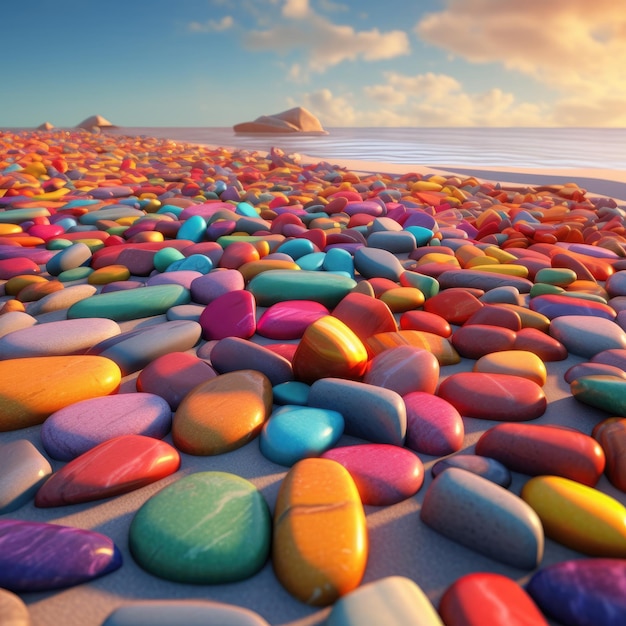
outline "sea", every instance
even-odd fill
[[[288,153],[300,153],[330,162],[334,159],[354,159],[387,163],[429,166],[453,165],[484,168],[495,167],[538,168],[549,170],[569,168],[589,168],[626,170],[626,128],[442,128],[396,127],[328,128],[328,135],[236,135],[231,127],[123,127],[116,129],[115,133],[153,136],[177,141],[235,147],[265,152],[276,146]]]

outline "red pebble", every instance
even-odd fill
[[[333,310],[332,315],[340,320],[354,332],[363,343],[367,338],[379,333],[397,331],[397,325],[394,317],[388,306],[383,302],[375,298],[356,292],[352,292],[345,296]]]
[[[472,325],[477,324],[495,326],[503,328],[507,328],[516,332],[522,328],[522,323],[520,315],[514,310],[494,305],[485,305],[475,313],[466,321],[465,325]]]
[[[451,336],[452,330],[449,323],[439,315],[425,311],[413,310],[402,314],[399,321],[401,330],[415,330],[428,332],[436,334],[446,338]]]
[[[245,263],[260,260],[260,254],[253,244],[243,241],[232,243],[225,248],[219,262],[219,267],[230,269],[237,269]]]
[[[543,332],[535,328],[528,327],[521,329],[517,334],[512,349],[529,351],[537,355],[544,361],[558,361],[565,360],[568,356],[568,352],[564,345],[557,340]]]
[[[451,342],[453,346],[462,357],[473,359],[477,359],[490,353],[508,350],[512,350],[516,337],[516,333],[512,329],[480,324],[467,325],[467,324],[454,332],[451,338]]]
[[[626,492],[626,418],[612,417],[602,421],[593,428],[592,435],[595,440],[599,442],[604,452],[606,459],[606,463],[605,472],[610,482],[622,492]]]
[[[475,313],[484,306],[475,296],[462,289],[451,288],[441,292],[425,301],[424,306],[425,311],[436,314],[443,318],[451,324],[456,324],[460,325],[464,323]]]

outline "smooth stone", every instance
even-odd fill
[[[342,272],[353,278],[355,274],[354,269],[354,260],[352,255],[346,250],[339,248],[331,248],[325,252],[322,269],[329,272]]]
[[[194,321],[184,320],[180,321],[167,321],[159,324],[136,328],[95,344],[88,353],[105,357],[115,362],[125,376],[141,369],[157,358],[171,352],[183,352],[192,348],[199,342],[201,335],[201,327],[199,323]]]
[[[594,318],[601,318],[609,320],[614,320],[616,316],[615,310],[608,305],[576,297],[557,294],[548,294],[531,298],[529,304],[529,308],[544,315],[552,320],[562,316],[590,316]]]
[[[305,383],[297,381],[290,381],[273,386],[273,400],[274,404],[283,405],[293,405],[306,406],[308,401],[310,386]]]
[[[600,352],[593,356],[591,360],[594,363],[602,363],[615,366],[626,372],[626,349],[609,349]]]
[[[378,333],[368,338],[365,343],[367,350],[374,356],[388,349],[400,346],[407,345],[415,346],[429,351],[433,353],[437,359],[440,365],[451,365],[461,362],[461,357],[448,339],[439,335],[424,331],[404,330],[400,330],[395,332],[388,332]]]
[[[289,340],[301,338],[308,326],[319,319],[330,314],[329,309],[320,303],[307,300],[294,300],[274,304],[265,310],[257,321],[256,333],[266,338],[278,340]]]
[[[84,353],[95,344],[120,334],[121,330],[118,324],[112,320],[101,318],[63,320],[37,324],[30,327],[15,331],[0,338],[0,360],[30,357],[58,356]]]
[[[247,289],[254,295],[258,306],[268,307],[279,302],[291,300],[311,300],[320,303],[329,308],[333,307],[356,286],[356,282],[351,278],[330,272],[323,272],[300,270],[283,270],[277,269],[262,272],[256,275],[248,284]]]
[[[39,488],[52,472],[50,464],[31,442],[25,439],[19,439],[0,445],[0,514],[8,513],[19,508],[31,500]]]
[[[52,276],[57,276],[63,272],[84,265],[88,264],[92,257],[92,251],[85,243],[77,242],[64,249],[56,253],[46,264],[46,271]]]
[[[254,370],[240,370],[240,371],[222,374],[195,387],[181,402],[174,416],[172,427],[173,444],[182,452],[195,455],[217,455],[240,448],[258,435],[272,410],[272,385],[265,375]]]
[[[180,305],[170,308],[166,314],[166,318],[168,321],[187,320],[199,322],[200,317],[204,309],[204,305],[193,304]]]
[[[260,436],[260,452],[268,459],[277,464],[290,467],[303,458],[317,457],[336,444],[343,433],[344,427],[344,420],[341,414],[334,410],[300,406],[287,405],[274,410],[263,426]]]
[[[622,378],[626,380],[626,372],[622,369],[615,366],[593,362],[577,363],[568,369],[563,376],[564,380],[569,384],[573,383],[575,380],[584,376],[610,376]]]
[[[155,394],[161,397],[168,403],[172,410],[176,410],[184,397],[196,386],[218,376],[217,372],[205,361],[194,355],[178,351],[174,351],[163,355],[148,363],[141,371],[136,381],[137,391]]]
[[[551,267],[539,270],[535,276],[535,282],[545,283],[565,287],[578,279],[576,273],[573,269],[565,268]]]
[[[445,290],[455,287],[466,288],[477,288],[486,291],[506,286],[516,288],[522,294],[528,294],[534,283],[526,278],[501,274],[493,273],[472,269],[452,269],[444,272],[439,278],[440,287]]]
[[[21,311],[11,311],[0,315],[0,341],[7,335],[16,331],[29,328],[37,324],[37,319],[28,313]]]
[[[593,375],[591,376],[583,376],[576,379],[570,384],[570,389],[574,398],[578,401],[602,410],[617,416],[626,417],[626,381],[623,377],[602,375]]]
[[[292,381],[294,376],[291,362],[278,354],[263,346],[237,337],[227,337],[217,341],[211,352],[210,358],[212,365],[219,374],[240,370],[251,369],[263,373],[270,381],[273,386],[286,382]]]
[[[401,313],[419,308],[424,304],[425,298],[424,294],[419,290],[413,287],[404,287],[402,286],[387,290],[380,295],[380,300],[389,306],[390,310],[394,313]]]
[[[368,369],[363,378],[363,382],[395,391],[402,396],[412,392],[425,392],[433,395],[437,387],[440,369],[438,360],[430,351],[410,346],[400,346],[385,351],[375,356],[369,363]]]
[[[522,325],[522,330],[531,329],[541,331],[544,333],[548,332],[550,325],[550,320],[545,316],[540,313],[531,310],[518,304],[502,303],[497,306],[511,310],[519,315]]]
[[[406,270],[400,277],[400,284],[403,286],[410,286],[418,289],[424,296],[427,299],[436,295],[439,291],[439,282],[434,278],[422,273]]]
[[[18,593],[45,591],[75,586],[105,575],[118,569],[122,564],[122,555],[111,539],[102,534],[87,530],[56,524],[6,519],[0,519],[0,587]]]
[[[170,444],[155,438],[131,434],[114,438],[100,444],[72,460],[55,472],[39,489],[35,498],[35,507],[51,507],[93,501],[123,494],[145,486],[168,476],[180,468],[180,455]]]
[[[626,419],[622,418],[609,418],[597,424],[592,431],[592,435],[601,446],[604,452],[606,459],[606,463],[605,472],[610,482],[621,491],[626,492]]]
[[[172,284],[179,285],[187,289],[189,289],[194,280],[203,275],[198,272],[187,270],[177,270],[151,276],[145,283],[146,287],[161,285]]]
[[[276,248],[276,252],[286,254],[295,261],[299,261],[303,257],[316,253],[313,243],[307,239],[301,238],[291,239],[286,241]]]
[[[407,311],[400,316],[399,325],[400,329],[405,330],[412,330],[423,331],[439,335],[446,338],[451,337],[452,331],[449,323],[439,315],[425,311]]]
[[[97,356],[80,355],[76,356],[59,356],[33,357],[0,361],[0,395],[3,399],[3,406],[0,415],[0,432],[14,430],[43,423],[52,413],[82,400],[110,394],[118,390],[121,380],[121,372],[118,366],[109,359]]]
[[[551,475],[562,476],[589,486],[595,486],[604,471],[606,459],[601,446],[591,437],[579,431],[556,426],[514,423],[504,423],[492,427],[481,436],[476,444],[475,454],[498,460],[511,470],[533,476],[542,475]]]
[[[396,332],[397,324],[393,314],[387,305],[378,299],[356,292],[351,292],[343,298],[333,310],[332,315],[341,321],[347,326],[363,341],[376,334],[386,332]]]
[[[407,424],[406,409],[402,397],[394,391],[377,387],[360,382],[328,377],[318,380],[312,384],[309,394],[309,406],[336,410],[343,415],[345,422],[345,433],[376,443],[383,443],[402,446],[406,437]],[[362,410],[367,406],[367,411]]]
[[[30,259],[16,255],[14,258],[0,259],[0,280],[9,280],[15,277],[28,274],[40,274],[41,270],[38,264],[34,261]]]
[[[87,277],[88,283],[92,285],[102,285],[117,281],[129,280],[131,274],[129,270],[126,266],[117,264],[119,265],[112,265],[101,268],[90,273]]]
[[[422,462],[417,455],[402,447],[386,444],[361,444],[352,446],[336,447],[323,453],[320,457],[333,460],[344,466],[352,476],[364,505],[382,506],[393,505],[416,494],[422,486],[424,478],[424,470]]]
[[[450,324],[460,325],[465,323],[468,319],[484,306],[477,297],[469,293],[459,289],[450,289],[439,293],[425,301],[424,306],[424,311],[440,316]]]
[[[45,450],[52,458],[64,461],[69,461],[108,440],[125,435],[141,435],[161,439],[169,433],[172,419],[170,407],[164,399],[157,395],[149,393],[139,393],[119,394],[82,400],[71,404],[51,414],[42,426],[40,434]]]
[[[317,380],[327,377],[358,379],[362,377],[367,367],[368,361],[368,354],[362,342],[352,330],[336,317],[332,316],[325,316],[308,325],[298,345],[293,358],[293,370],[294,376],[297,380],[310,384]]]
[[[143,569],[156,576],[177,582],[191,584],[219,584],[237,582],[248,578],[258,572],[266,562],[270,550],[271,522],[270,512],[263,496],[251,482],[233,474],[215,471],[195,472],[169,485],[145,502],[135,514],[129,529],[129,545],[132,556]]]
[[[403,396],[406,409],[407,423],[407,432],[405,446],[420,453],[436,456],[443,456],[458,451],[463,445],[465,432],[462,417],[453,405],[438,396],[422,391],[415,391]]]
[[[547,407],[546,397],[541,387],[533,381],[517,376],[476,372],[461,372],[450,375],[440,383],[438,395],[452,404],[462,416],[501,421],[526,421],[542,416]]]
[[[196,278],[192,282],[190,288],[191,298],[194,302],[202,304],[208,304],[220,296],[233,291],[243,290],[245,286],[244,278],[240,272],[234,269],[218,269]]]
[[[61,290],[49,294],[37,301],[29,304],[28,309],[29,314],[34,316],[70,308],[75,303],[90,297],[97,293],[97,289],[95,286],[86,284],[68,286]]]
[[[481,626],[485,624],[505,624],[509,626],[549,626],[542,613],[527,592],[516,582],[510,578],[500,574],[484,572],[478,572],[462,576],[446,589],[440,601],[439,612],[447,626]]]
[[[565,315],[552,320],[550,327],[550,335],[564,345],[569,352],[588,359],[602,351],[610,349],[626,349],[626,332],[611,320],[595,317],[590,321],[589,316],[581,315]]]
[[[543,387],[547,379],[547,371],[544,362],[535,354],[529,351],[517,350],[507,350],[485,355],[478,359],[473,367],[473,372],[494,373],[506,374],[517,376],[528,379]]]
[[[616,558],[626,558],[626,507],[610,496],[591,487],[560,476],[536,476],[524,484],[520,496],[537,512],[547,536],[557,542],[579,552],[592,556]]]
[[[235,605],[205,600],[151,600],[147,601],[136,601],[117,608],[103,621],[102,626],[144,626],[148,623],[152,626],[172,626],[173,624],[189,626],[206,626],[210,624],[218,624],[222,626],[269,626],[268,622],[255,612]]]
[[[70,306],[67,313],[67,318],[83,318],[102,317],[111,319],[119,322],[164,314],[172,307],[190,302],[189,290],[179,285],[169,284],[97,294],[77,302]]]
[[[512,483],[512,476],[508,468],[498,461],[494,459],[468,454],[456,454],[440,460],[432,466],[431,472],[434,478],[450,467],[455,467],[469,471],[482,477],[502,487],[506,488]]]
[[[220,339],[228,337],[236,337],[247,339],[253,336],[256,330],[256,304],[254,296],[249,291],[239,290],[225,293],[211,301],[205,308],[200,317],[199,323],[202,328],[202,337],[207,340]]]
[[[175,248],[169,247],[164,247],[154,253],[153,258],[153,264],[155,269],[160,272],[165,272],[168,267],[173,263],[184,259],[185,257],[181,251]]]
[[[388,626],[406,626],[410,624],[417,626],[444,626],[437,612],[424,592],[413,580],[400,576],[389,576],[363,585],[357,589],[338,599],[333,606],[325,622],[325,626],[377,626],[381,624]]]
[[[516,332],[508,328],[502,328],[495,326],[476,324],[467,325],[467,324],[453,332],[451,339],[452,346],[454,347],[461,357],[472,359],[478,359],[492,353],[511,350],[514,344],[516,337]]]
[[[427,490],[420,512],[420,519],[434,530],[450,539],[497,561],[522,569],[536,569],[543,558],[544,535],[540,519],[531,507],[517,496],[492,482],[465,470],[453,467],[438,475]]]
[[[542,568],[532,576],[526,586],[527,591],[543,612],[560,623],[576,626],[620,626],[626,622],[626,595],[624,591],[626,584],[626,560],[620,559],[588,558],[559,562]]]
[[[561,342],[542,331],[536,328],[530,327],[526,327],[518,331],[512,349],[531,352],[536,355],[543,361],[547,362],[565,360],[568,356],[568,350]]]
[[[328,459],[309,458],[298,462],[287,473],[281,484],[275,507],[272,552],[272,563],[276,576],[285,589],[300,601],[313,606],[327,606],[359,586],[365,571],[368,554],[368,539],[366,518],[356,485],[347,470],[340,464]]]
[[[21,599],[20,597],[13,593],[4,589],[0,589],[0,617],[2,626],[30,626],[31,622],[28,608]]]
[[[482,308],[476,311],[465,323],[466,325],[481,324],[479,325],[495,326],[512,330],[516,332],[521,329],[522,323],[520,315],[514,310],[504,307],[486,304]]]

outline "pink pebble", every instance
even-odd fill
[[[264,337],[279,340],[288,340],[300,338],[308,326],[315,321],[329,314],[329,310],[322,304],[306,300],[292,300],[277,303],[269,307],[259,318],[257,326],[257,333]]]
[[[238,337],[247,339],[253,336],[256,330],[256,303],[251,291],[239,290],[226,293],[220,296],[207,305],[201,315],[199,322],[202,328],[202,337],[207,340],[229,337]]]

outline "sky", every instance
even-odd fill
[[[498,127],[626,127],[626,0],[31,0],[3,6],[1,36],[3,56],[0,90],[0,127],[31,127],[47,121],[59,127],[74,126],[92,114],[100,114],[119,126],[229,126],[301,105],[318,117],[323,126]]]

